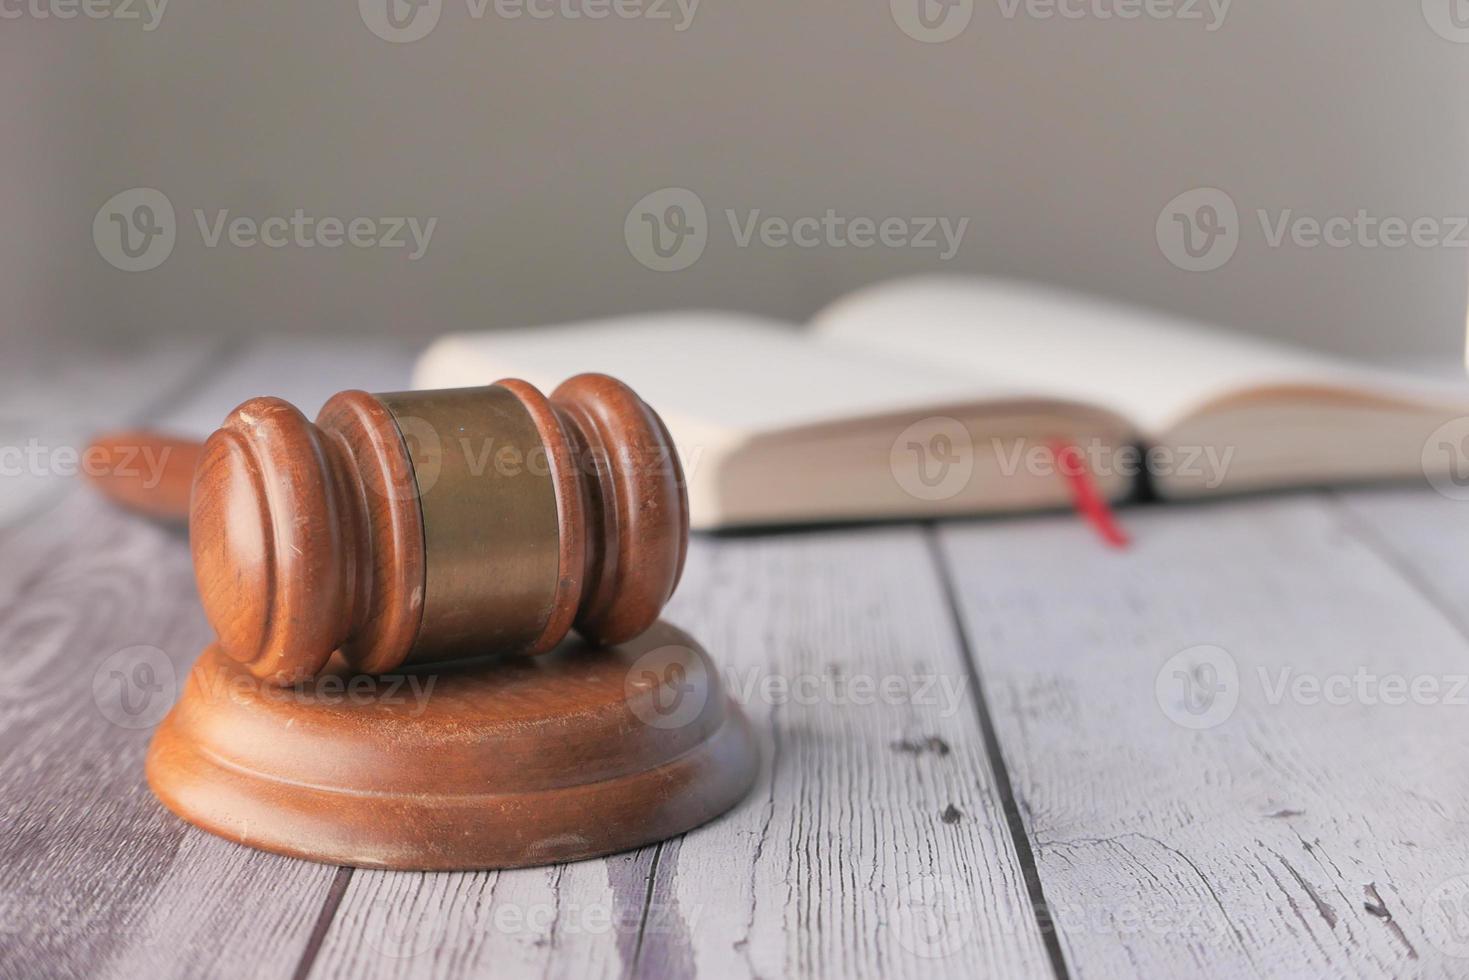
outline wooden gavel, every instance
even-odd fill
[[[688,506],[681,465],[662,421],[630,388],[605,375],[583,374],[560,385],[549,399],[524,381],[506,380],[480,388],[376,394],[348,390],[330,398],[313,423],[283,399],[255,397],[236,408],[202,446],[174,441],[158,488],[115,474],[97,478],[108,494],[136,508],[167,515],[187,508],[194,567],[203,606],[223,650],[263,680],[286,686],[318,674],[336,651],[361,672],[380,673],[404,664],[498,653],[540,654],[555,647],[572,627],[595,643],[617,643],[640,634],[655,622],[681,577],[688,536]],[[122,446],[158,437],[127,432],[93,444],[115,457]]]

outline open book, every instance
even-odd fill
[[[420,358],[413,382],[419,387],[458,387],[518,376],[547,390],[574,373],[599,370],[628,382],[665,420],[685,462],[694,527],[710,527],[1012,511],[1063,506],[1070,500],[1063,461],[1081,459],[1103,496],[1118,502],[1146,481],[1164,498],[1354,481],[1423,478],[1425,440],[1446,420],[1469,413],[1468,388],[1406,374],[1369,369],[1319,355],[1069,294],[998,280],[924,278],[880,284],[838,300],[804,329],[745,315],[711,312],[655,313],[567,326],[450,335],[433,344]],[[1076,447],[1058,466],[1059,446]]]

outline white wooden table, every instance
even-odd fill
[[[0,477],[0,977],[648,976],[785,977],[1469,976],[1469,506],[1419,488],[1283,496],[1124,511],[1134,547],[1111,552],[1068,516],[697,538],[669,617],[706,641],[763,739],[764,771],[746,802],[714,824],[639,852],[559,867],[472,874],[381,873],[304,863],[236,846],[186,826],[154,801],[141,776],[148,731],[111,724],[93,694],[94,673],[118,649],[154,645],[183,673],[208,639],[181,535],[119,514],[64,474]],[[0,445],[74,448],[92,429],[139,421],[202,434],[247,395],[277,393],[311,411],[338,388],[405,388],[411,351],[377,345],[273,342],[141,352],[8,380],[0,391]]]

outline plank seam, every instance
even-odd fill
[[[1070,974],[1060,943],[1058,926],[1052,919],[1028,832],[1021,814],[1001,748],[969,635],[960,609],[954,575],[939,542],[937,526],[934,522],[924,522],[924,537],[940,583],[947,611],[961,648],[985,751],[1001,801],[1010,838],[1015,849],[1030,900],[1032,915],[1040,933],[1051,968],[1057,980],[1070,980]]]
[[[652,905],[652,901],[657,879],[657,874],[663,847],[665,842],[661,841],[655,845],[648,875],[648,884],[645,893],[633,958],[628,970],[628,976],[636,976],[642,953],[648,915]]]
[[[1426,602],[1465,642],[1469,644],[1469,624],[1462,619],[1452,604],[1434,588],[1428,579],[1404,559],[1372,524],[1352,508],[1339,491],[1330,491],[1319,499],[1332,503],[1340,528],[1375,556]]]
[[[343,899],[353,874],[354,868],[343,866],[338,868],[333,879],[293,975],[293,980],[305,980],[312,968]]]

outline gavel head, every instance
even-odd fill
[[[222,649],[269,683],[291,684],[317,674],[336,650],[362,672],[382,672],[406,663],[499,653],[538,654],[552,649],[573,627],[593,642],[616,643],[638,635],[655,621],[680,578],[687,545],[688,507],[681,466],[663,423],[629,388],[608,376],[586,374],[562,383],[549,399],[524,381],[506,380],[481,388],[378,394],[344,391],[325,404],[314,424],[282,399],[255,398],[236,408],[206,443],[194,476],[189,533],[201,599]]]

